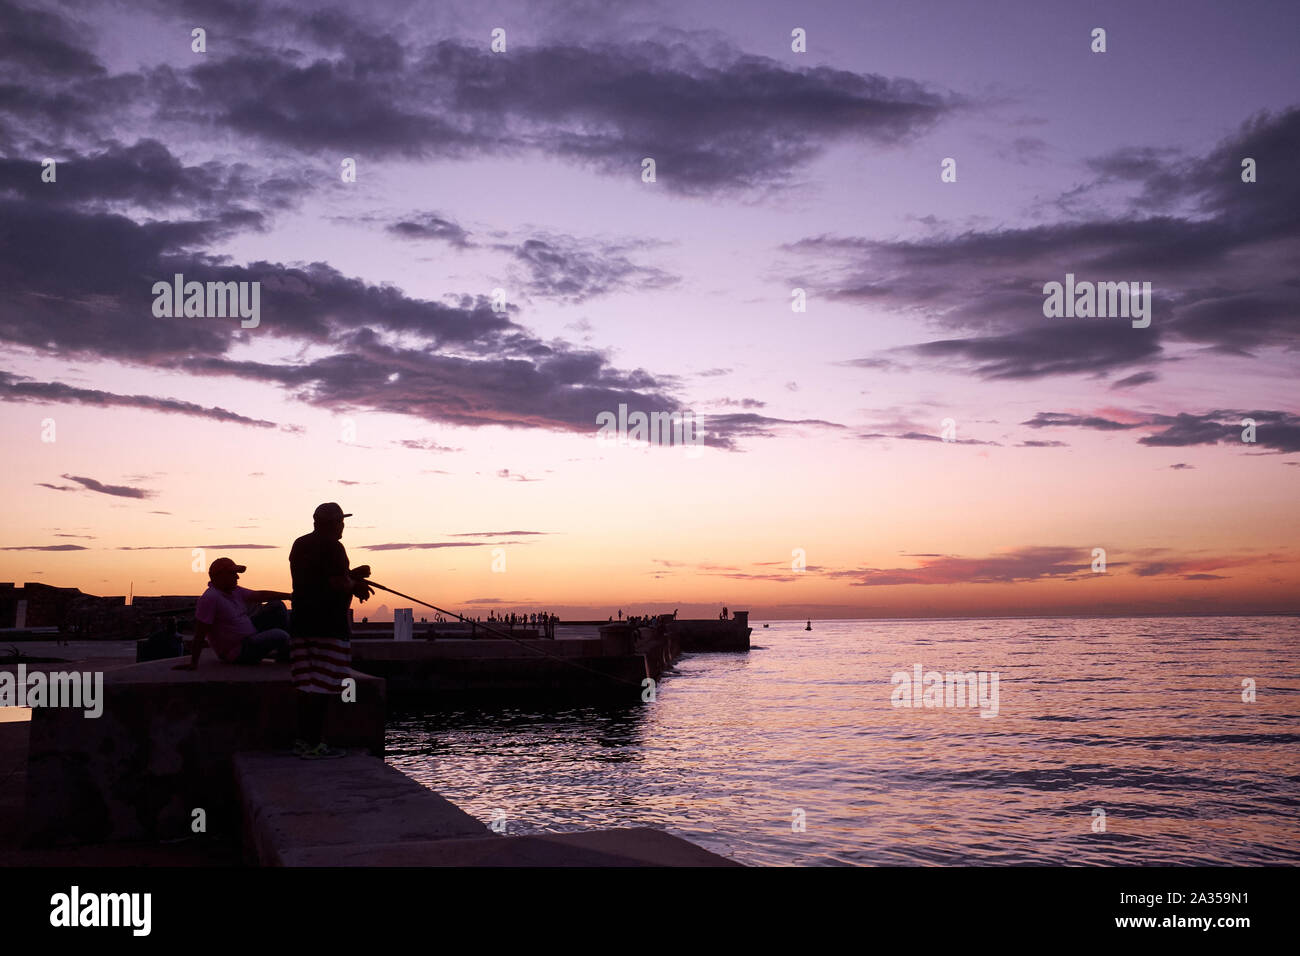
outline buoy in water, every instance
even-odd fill
[[[808,620],[807,625],[805,629],[806,631],[810,631],[812,630],[811,626],[811,622],[812,621]]]

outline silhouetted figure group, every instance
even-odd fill
[[[256,664],[267,657],[290,661],[290,672],[298,698],[298,737],[293,751],[304,758],[341,757],[346,753],[325,743],[322,738],[329,703],[341,704],[345,689],[355,691],[351,668],[349,607],[354,597],[364,602],[373,595],[368,564],[352,569],[341,540],[347,516],[336,502],[319,504],[313,515],[313,531],[294,540],[289,557],[293,592],[259,591],[238,587],[238,578],[247,569],[226,557],[216,559],[209,567],[210,584],[195,606],[196,630],[190,661],[175,666],[179,669],[195,670],[204,644],[209,644],[220,660],[235,664]],[[293,602],[291,615],[284,606],[284,598]]]

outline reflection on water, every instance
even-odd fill
[[[1102,619],[820,622],[812,633],[789,621],[754,630],[761,647],[746,654],[687,655],[659,685],[657,702],[625,709],[575,708],[393,713],[388,728],[389,762],[486,822],[502,809],[510,834],[637,825],[659,827],[747,864],[1244,864],[1300,862],[1300,620],[1289,618]],[[999,672],[999,714],[993,719],[966,708],[911,709],[891,706],[891,675],[919,664],[928,670]],[[1255,679],[1257,700],[1242,702],[1242,678]],[[1095,808],[1105,811],[1105,832],[1093,832]],[[803,810],[807,830],[791,832],[796,810]]]

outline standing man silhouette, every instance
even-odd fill
[[[341,541],[346,516],[337,502],[319,504],[313,515],[314,530],[296,539],[290,553],[293,611],[290,621],[291,645],[291,674],[298,693],[300,737],[294,750],[305,759],[345,756],[345,751],[328,746],[322,739],[329,699],[341,700],[344,680],[352,676],[348,609],[354,596],[364,603],[374,592],[365,580],[371,573],[368,565],[349,570],[348,557]]]

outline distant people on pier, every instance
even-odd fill
[[[512,630],[519,628],[543,628],[543,636],[554,638],[554,624],[559,621],[559,616],[546,611],[521,612],[500,612],[490,611],[487,616],[464,616],[459,620],[470,624],[486,622],[490,624],[500,625]],[[439,623],[445,622],[447,619],[440,616],[437,619]]]
[[[724,606],[720,614],[719,620],[727,620],[729,616],[729,609]]]

